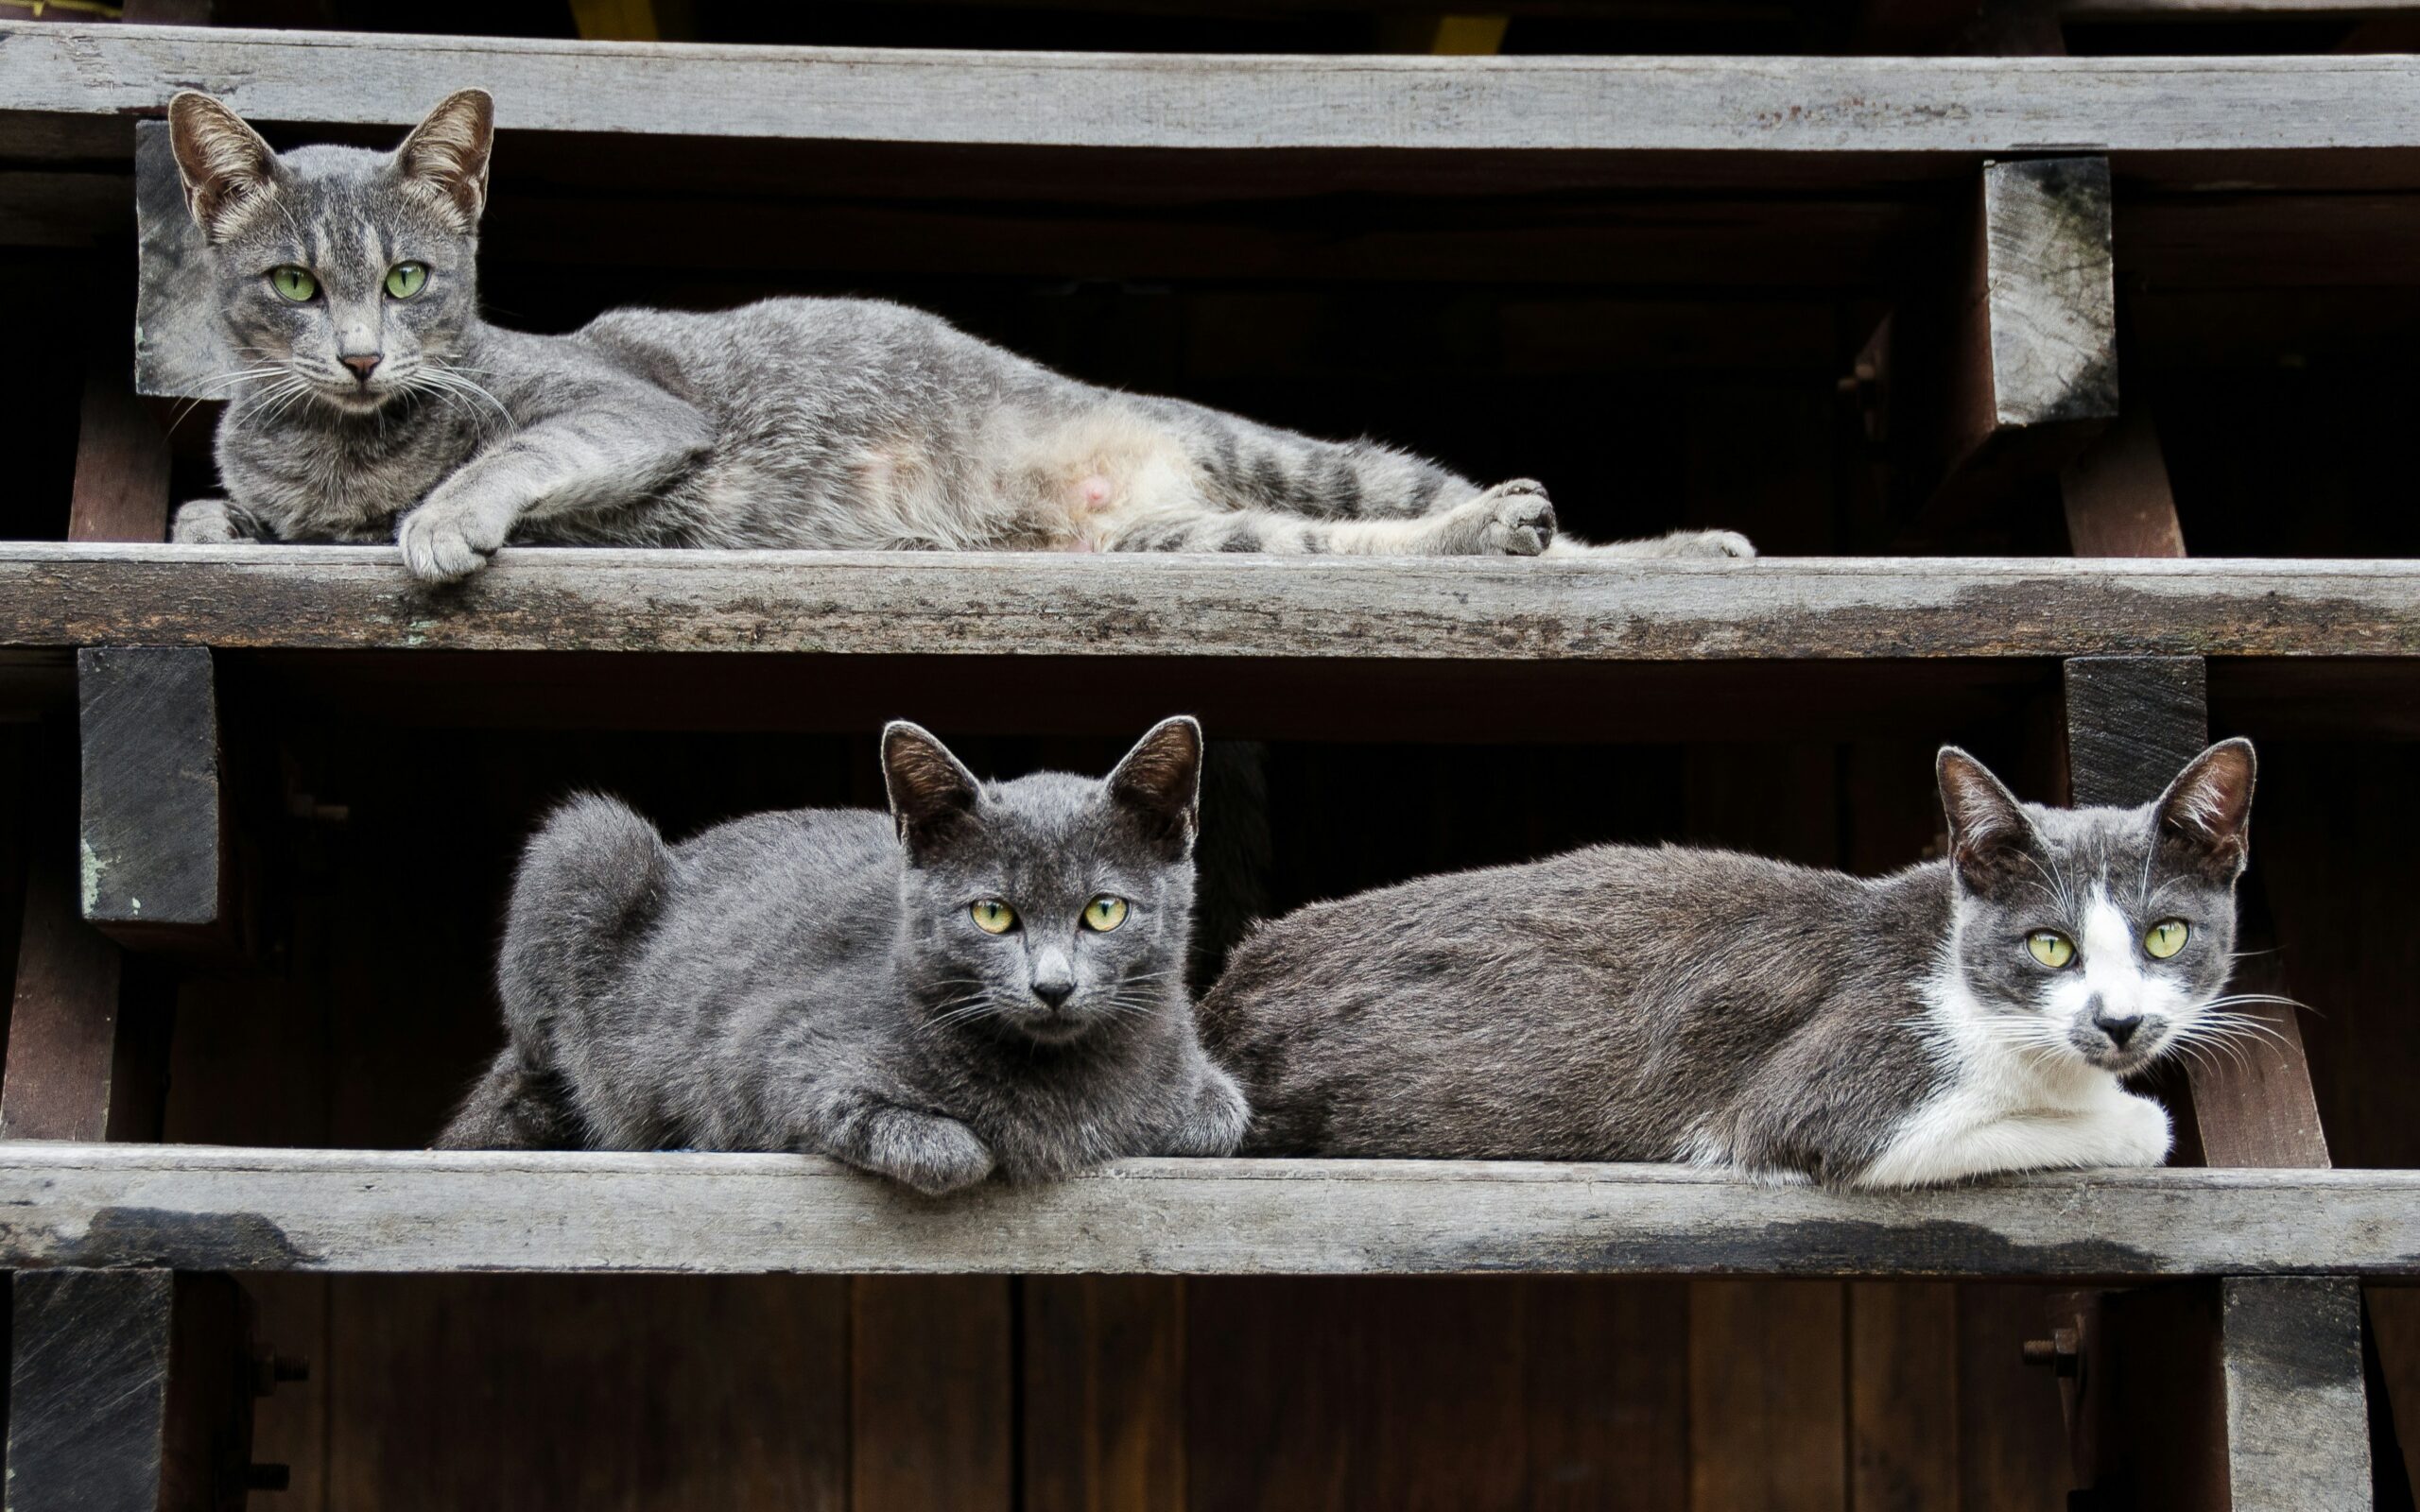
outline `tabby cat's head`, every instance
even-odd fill
[[[899,902],[902,948],[934,1021],[1052,1044],[1076,1041],[1126,1019],[1143,1020],[1185,1004],[1182,974],[1188,946],[1202,748],[1201,730],[1191,718],[1176,717],[1152,729],[1104,780],[1044,772],[1001,783],[980,782],[931,734],[911,723],[894,722],[883,733],[882,759],[889,799],[906,859]]]
[[[230,335],[244,391],[261,400],[314,404],[342,413],[370,414],[404,394],[451,392],[473,400],[475,379],[454,366],[463,333],[475,318],[476,226],[484,205],[493,131],[493,102],[483,91],[464,90],[441,102],[392,154],[320,145],[278,154],[239,116],[207,94],[181,92],[168,107],[171,141],[190,212],[209,249],[222,322]]]
[[[2252,745],[2238,738],[2213,746],[2192,761],[2156,801],[2138,808],[2050,809],[2020,802],[1988,770],[1955,747],[1942,750],[1937,767],[1958,890],[1953,949],[1956,979],[1981,1007],[1990,1029],[2020,1049],[2083,1060],[2119,1074],[2139,1069],[2173,1046],[2216,1043],[2250,1032],[2219,996],[2230,972],[2236,932],[2235,883],[2245,866],[2255,765]]]

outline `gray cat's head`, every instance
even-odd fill
[[[2138,808],[2052,809],[2019,802],[1984,766],[1955,747],[1945,747],[1936,765],[1958,893],[1954,945],[1956,978],[2003,1036],[2019,1046],[2082,1060],[2121,1075],[2140,1068],[2169,1048],[2226,1033],[2213,1004],[2229,975],[2236,935],[2235,884],[2245,865],[2256,762],[2250,743],[2237,738],[2212,747],[2194,759],[2156,801]]]
[[[1044,772],[1001,783],[979,782],[932,734],[910,723],[893,722],[883,733],[882,759],[890,802],[906,859],[900,891],[902,941],[935,1018],[1052,1044],[1073,1042],[1122,1019],[1145,1019],[1184,1002],[1182,974],[1188,945],[1202,747],[1200,726],[1178,716],[1152,729],[1104,780]]]
[[[318,145],[277,155],[251,128],[215,98],[189,91],[175,95],[168,111],[172,145],[190,212],[209,249],[222,318],[250,392],[356,415],[371,414],[406,392],[469,392],[451,362],[476,314],[475,230],[485,200],[493,126],[493,102],[483,91],[464,90],[441,102],[393,153]]]

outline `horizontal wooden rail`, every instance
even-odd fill
[[[1882,1195],[1756,1186],[1680,1166],[1388,1161],[1136,1160],[1051,1186],[987,1189],[932,1201],[818,1158],[770,1155],[349,1152],[26,1143],[0,1145],[0,1267],[170,1266],[178,1269],[365,1271],[947,1272],[1301,1274],[1543,1272],[1803,1276],[2053,1277],[2313,1274],[2384,1276],[2420,1273],[2420,1172],[2173,1169],[2046,1176],[1962,1189]]]
[[[2396,57],[1898,59],[1807,57],[1262,57],[733,46],[43,24],[0,26],[0,103],[11,112],[117,119],[160,112],[176,88],[204,88],[261,121],[404,126],[449,91],[475,83],[494,93],[504,130],[1054,147],[1756,154],[1782,160],[1909,156],[1962,166],[1979,157],[2050,152],[2133,154],[2315,154],[2420,148],[2420,60]]]
[[[528,652],[770,652],[927,656],[1530,662],[1863,661],[2161,655],[2376,659],[2420,657],[2420,562],[2236,559],[1841,558],[1640,562],[1488,558],[1242,558],[1227,556],[752,552],[511,548],[467,584],[431,591],[408,579],[390,547],[0,544],[0,649],[122,644],[261,649]]]

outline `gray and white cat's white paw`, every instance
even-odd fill
[[[2158,1101],[2134,1093],[2122,1093],[2118,1104],[2108,1118],[2109,1139],[2100,1163],[2123,1167],[2164,1165],[2172,1146],[2171,1116]]]
[[[997,1163],[993,1152],[970,1127],[957,1119],[899,1109],[885,1118],[877,1137],[871,1142],[860,1164],[929,1196],[938,1196],[979,1183],[989,1177]]]
[[[199,499],[180,506],[171,528],[171,541],[180,544],[257,543],[257,538],[239,527],[232,516],[229,501],[222,499]]]
[[[504,542],[507,526],[486,516],[483,511],[432,503],[424,505],[403,517],[396,535],[408,572],[425,583],[440,584],[459,580],[482,569]]]

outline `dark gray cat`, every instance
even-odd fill
[[[476,310],[475,228],[486,199],[492,132],[490,96],[470,89],[442,101],[393,154],[316,146],[280,156],[217,100],[184,92],[168,110],[174,153],[209,256],[236,367],[216,446],[226,497],[186,504],[175,524],[178,541],[320,539],[400,541],[407,569],[432,582],[472,574],[507,541],[724,547],[1263,551],[1279,553],[1753,556],[1743,537],[1713,530],[1599,548],[1559,540],[1546,491],[1529,479],[1483,488],[1420,458],[1370,442],[1326,443],[1179,401],[1123,394],[1065,378],[910,309],[871,301],[781,299],[711,316],[621,309],[567,336],[526,335],[485,323]]]
[[[1245,1087],[1255,1111],[1246,1151],[1270,1154],[1685,1161],[1841,1184],[1896,1188],[2027,1168],[2158,1164],[2170,1147],[2167,1113],[2119,1082],[2171,1049],[2213,1045],[2252,1032],[2225,997],[2255,771],[2252,747],[2238,739],[2211,747],[2146,807],[2056,810],[2020,803],[1983,766],[1952,747],[1937,763],[1952,857],[1872,881],[1716,850],[1599,847],[1525,866],[1426,879],[1302,910],[1248,936],[1200,1009],[1205,1040]]]
[[[1199,1046],[1184,980],[1202,736],[1190,718],[1156,726],[1104,781],[1046,772],[998,784],[978,782],[930,733],[903,722],[887,728],[881,750],[891,812],[810,810],[752,816],[667,848],[652,826],[617,801],[592,796],[566,804],[527,846],[516,881],[497,971],[510,1042],[439,1141],[440,1147],[699,1148],[821,1152],[937,1194],[1001,1173],[1011,1181],[1051,1177],[1117,1156],[1232,1154],[1248,1116],[1237,1089]]]

